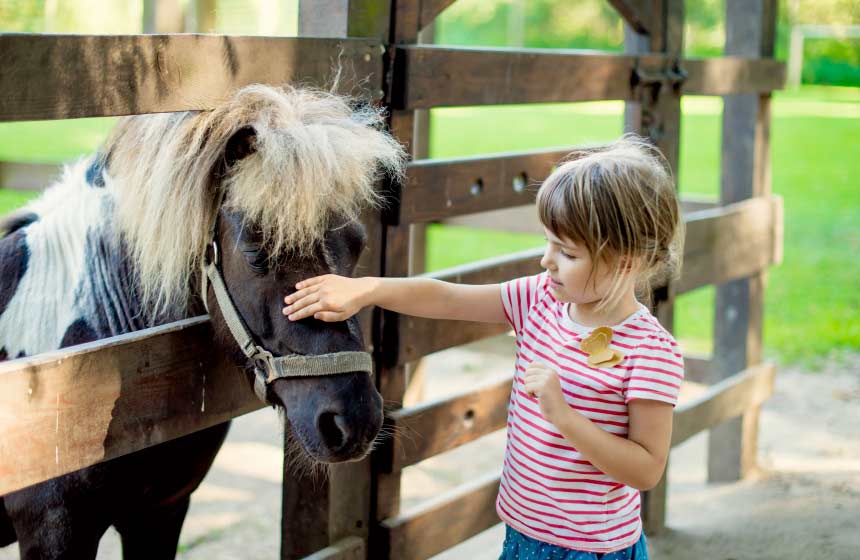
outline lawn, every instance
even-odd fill
[[[855,258],[860,251],[860,196],[853,179],[860,176],[860,90],[855,88],[806,87],[796,92],[778,92],[773,103],[772,143],[773,191],[785,198],[785,261],[769,273],[766,302],[765,343],[769,353],[786,362],[809,361],[843,350],[860,350],[860,291],[855,287],[860,275],[860,265]],[[611,102],[581,104],[442,109],[432,112],[431,154],[435,157],[453,157],[503,151],[603,142],[614,138],[622,131],[622,103]],[[108,130],[112,119],[83,119],[56,123],[21,123],[0,125],[0,161],[61,162],[95,149]],[[683,108],[680,184],[682,193],[717,196],[719,186],[720,98],[685,98]],[[540,245],[541,237],[474,230],[432,225],[428,238],[428,267],[436,269]],[[705,352],[711,348],[713,288],[707,288],[679,297],[676,320],[677,332],[686,348]],[[29,195],[0,190],[0,214],[22,204]]]

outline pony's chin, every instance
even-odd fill
[[[332,452],[319,445],[315,445],[310,442],[305,442],[303,438],[294,432],[298,444],[301,448],[308,460],[317,463],[328,465],[351,462],[357,462],[366,458],[371,452],[373,448],[372,444],[368,444],[362,448],[358,448],[341,453]]]

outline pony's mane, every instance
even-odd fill
[[[383,171],[400,177],[405,160],[403,148],[383,130],[384,116],[376,107],[354,103],[351,99],[321,91],[300,88],[254,85],[245,87],[212,111],[126,117],[117,124],[103,152],[108,161],[104,179],[107,188],[114,193],[118,224],[136,262],[144,308],[157,314],[173,306],[187,306],[217,210],[215,201],[223,194],[225,207],[238,210],[261,231],[272,259],[290,250],[306,254],[325,233],[330,218],[336,215],[355,220],[362,206],[381,202],[374,185]],[[224,159],[228,143],[237,133],[250,127],[254,130],[253,152],[229,167]]]

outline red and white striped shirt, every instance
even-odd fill
[[[580,342],[594,330],[576,323],[569,317],[567,303],[557,300],[550,291],[547,273],[502,283],[501,292],[505,312],[517,338],[515,375],[509,409],[507,446],[497,505],[498,516],[516,530],[533,538],[567,548],[598,553],[612,552],[631,546],[639,539],[641,531],[639,491],[616,481],[596,468],[568,442],[542,414],[537,400],[529,396],[523,386],[523,373],[531,362],[540,361],[556,370],[567,402],[574,409],[608,432],[626,438],[628,431],[627,403],[634,399],[650,399],[675,404],[683,377],[683,363],[679,348],[673,338],[644,306],[620,324],[612,327],[611,347],[625,354],[622,362],[612,367],[593,368],[587,364],[587,354],[580,349]]]

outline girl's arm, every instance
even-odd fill
[[[657,485],[661,478],[666,465],[671,442],[673,408],[670,404],[655,400],[635,399],[628,403],[628,434],[626,438],[605,431],[568,405],[563,396],[558,378],[555,372],[545,365],[532,363],[525,373],[525,386],[527,391],[537,397],[544,415],[578,451],[597,468],[619,482],[640,490],[648,490]]]
[[[291,321],[310,317],[329,322],[346,320],[364,307],[374,305],[403,314],[436,319],[450,319],[497,323],[506,322],[499,285],[471,285],[457,284],[426,278],[379,278],[373,277],[351,278],[328,274],[296,283],[296,292],[287,296],[284,301],[287,305],[282,311]]]

